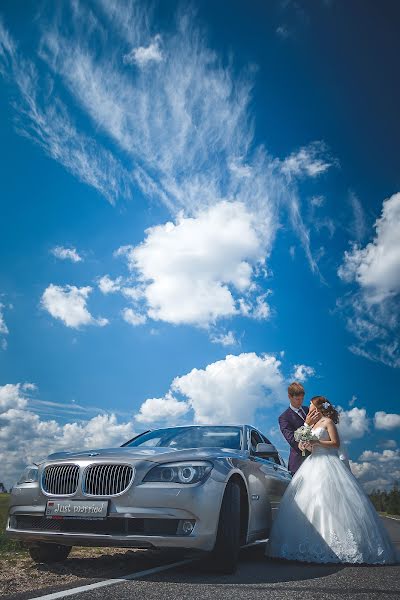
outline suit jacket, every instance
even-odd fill
[[[303,419],[294,411],[289,407],[279,416],[279,424],[281,432],[290,446],[290,451],[288,467],[289,471],[294,475],[301,465],[304,457],[298,447],[298,442],[295,441],[294,436],[295,431],[304,424]],[[301,406],[307,416],[310,407],[305,406]]]

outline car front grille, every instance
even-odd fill
[[[59,465],[49,465],[44,470],[42,480],[42,486],[44,491],[49,494],[57,495],[57,496],[74,494],[77,491],[79,478],[79,466],[72,464],[63,464]]]
[[[113,464],[93,464],[86,468],[84,475],[83,486],[83,490],[85,494],[93,496],[110,496],[119,494],[125,491],[133,481],[134,471],[133,467],[129,465]]]
[[[175,519],[108,518],[109,519],[76,519],[74,518],[54,519],[43,517],[35,517],[27,515],[20,515],[15,518],[15,525],[12,527],[18,530],[48,532],[79,533],[87,533],[103,535],[135,535],[158,536],[162,535],[171,536],[177,535],[179,520]]]

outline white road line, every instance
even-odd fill
[[[111,579],[66,590],[32,598],[31,600],[53,600],[70,596],[91,590],[109,586],[129,580],[132,580],[149,575],[164,571],[193,562],[193,558],[185,560],[138,572],[114,579]]]

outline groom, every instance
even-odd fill
[[[279,416],[279,424],[281,432],[291,447],[288,466],[289,470],[293,476],[301,465],[304,458],[294,438],[294,432],[305,423],[312,426],[320,419],[321,415],[312,405],[311,411],[308,407],[302,407],[305,393],[304,388],[299,382],[292,382],[288,388],[288,396],[290,403],[289,407]]]

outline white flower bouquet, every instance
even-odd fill
[[[314,441],[318,441],[318,438],[313,434],[312,429],[309,425],[305,424],[304,425],[298,428],[294,433],[294,437],[297,442],[301,442],[306,443]],[[302,450],[302,456],[305,456],[305,450]]]

